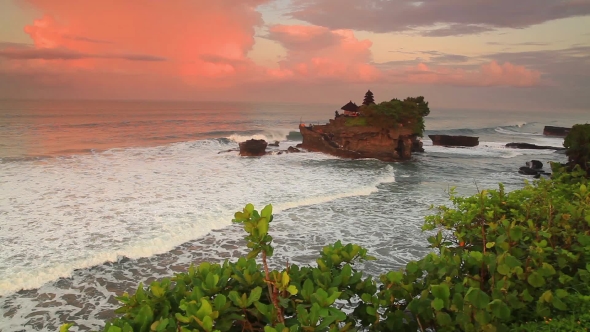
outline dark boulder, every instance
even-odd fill
[[[543,135],[549,136],[566,137],[569,132],[572,129],[567,127],[546,126],[545,126],[543,131]]]
[[[529,175],[536,175],[541,172],[539,171],[541,170],[531,168],[527,166],[523,166],[519,168],[519,172],[520,174]]]
[[[563,150],[566,149],[562,147],[546,146],[539,146],[534,144],[528,143],[518,143],[512,142],[514,143],[508,143],[505,145],[507,148],[526,149],[542,149],[559,150]]]
[[[528,162],[526,162],[526,164],[529,168],[537,170],[541,170],[543,168],[543,164],[541,161],[537,160],[532,160]]]
[[[302,151],[297,148],[291,146],[286,150],[290,153],[297,153]]]
[[[464,136],[458,135],[459,136],[447,135],[428,135],[432,141],[433,145],[442,146],[446,146],[473,147],[479,145],[479,137]]]
[[[266,148],[268,144],[265,140],[260,140],[253,139],[240,143],[239,142],[240,152],[240,156],[262,156],[266,154]]]
[[[268,146],[271,146],[278,147],[280,142],[278,141],[273,142],[275,143],[269,143]]]

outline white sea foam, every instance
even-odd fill
[[[227,138],[235,142],[240,143],[252,139],[261,139],[265,140],[270,143],[276,141],[284,141],[292,130],[288,129],[265,129],[267,130],[262,130],[262,132],[250,135],[238,134],[233,134],[228,137]]]
[[[555,153],[555,150],[522,149],[505,148],[506,143],[500,142],[480,142],[478,146],[472,147],[455,147],[433,146],[431,140],[423,140],[425,152],[441,153],[458,155],[490,157],[511,158],[523,155],[546,155]]]
[[[540,136],[543,134],[541,133],[522,132],[508,129],[505,127],[497,127],[496,126],[495,131],[501,134],[510,135],[515,135],[534,136]],[[517,126],[520,128],[523,126]]]
[[[259,207],[270,202],[280,211],[298,206],[316,204],[341,198],[374,193],[379,183],[394,181],[392,167],[385,164],[373,167],[350,170],[346,161],[316,153],[274,155],[261,158],[241,158],[234,154],[216,154],[220,150],[232,148],[213,140],[147,148],[114,149],[101,153],[31,162],[1,164],[0,212],[5,220],[0,238],[0,297],[21,289],[36,288],[49,281],[68,276],[75,270],[117,260],[121,256],[133,258],[146,257],[165,252],[189,240],[203,236],[212,230],[228,226],[235,210],[250,202]]]

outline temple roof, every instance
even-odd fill
[[[359,107],[354,103],[352,101],[348,101],[350,102],[348,103],[341,108],[342,110],[346,111],[355,112],[357,111]]]

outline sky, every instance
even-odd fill
[[[424,95],[432,107],[491,110],[496,109],[529,111],[590,110],[590,0],[207,0],[0,0],[0,99],[97,99],[251,101],[318,103],[362,102],[364,92],[371,88],[377,101]]]

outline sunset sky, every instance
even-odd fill
[[[590,110],[590,0],[207,0],[0,0],[0,98],[119,99],[157,99],[346,103],[350,99],[360,102],[365,91],[370,88],[378,101],[399,97],[424,95],[434,108],[552,110],[569,109]]]

